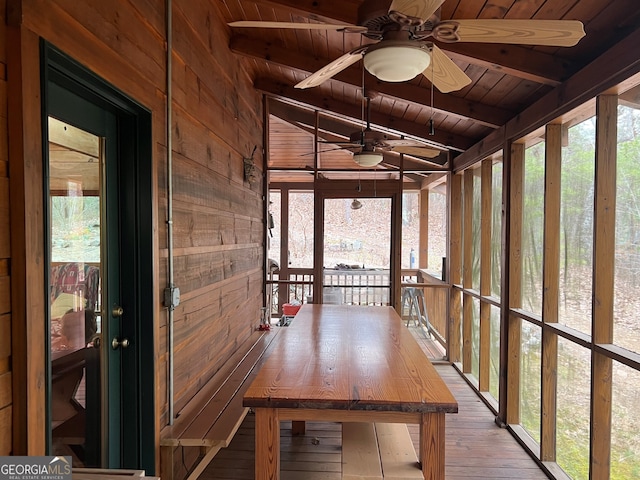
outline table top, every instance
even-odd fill
[[[252,407],[357,410],[412,412],[457,412],[457,402],[393,307],[368,307],[345,305],[327,305],[309,304],[302,307],[289,327],[284,327],[275,340],[276,344],[244,396],[244,406]]]

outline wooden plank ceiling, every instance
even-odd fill
[[[366,119],[361,85],[371,99],[371,126],[389,134],[418,139],[449,153],[450,158],[472,146],[634,31],[640,23],[640,9],[636,0],[445,0],[440,10],[440,19],[554,19],[581,20],[587,35],[574,47],[551,47],[480,43],[435,43],[473,80],[466,88],[450,93],[440,93],[423,74],[405,83],[386,83],[377,79],[364,70],[360,61],[319,86],[303,90],[294,88],[295,84],[355,47],[375,42],[358,33],[346,33],[321,29],[295,30],[257,28],[230,28],[230,48],[246,65],[256,88],[267,94],[272,121],[269,133],[269,167],[276,169],[271,178],[278,178],[277,170],[300,169],[299,175],[286,177],[308,182],[315,168],[330,176],[329,170],[354,170],[358,168],[348,151],[322,153],[314,164],[314,130],[318,128],[318,138],[327,141],[346,141],[350,132],[361,130]],[[220,0],[219,5],[225,21],[250,20],[288,22],[358,24],[358,6],[373,0],[272,0],[268,1]],[[435,162],[405,155],[402,165],[405,170],[415,169],[414,181],[429,171],[449,168],[451,161],[441,167]],[[378,169],[394,175],[400,164],[399,154],[385,153],[385,159]],[[338,147],[328,143],[319,143],[318,151],[331,150]],[[430,135],[430,119],[436,130]]]

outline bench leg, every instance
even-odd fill
[[[261,408],[255,408],[255,443],[256,447],[255,470],[255,480],[280,480],[280,423],[277,409]]]
[[[164,480],[173,480],[174,474],[174,456],[175,446],[160,446],[161,464],[161,478]]]
[[[208,447],[208,451],[205,447],[204,450],[204,454],[198,462],[197,466],[192,470],[186,480],[196,480],[205,469],[211,461],[216,454],[221,450],[221,446],[216,446],[214,447]]]
[[[423,475],[425,480],[440,480],[445,478],[445,413],[422,413],[420,428],[420,449],[419,460],[421,464]]]

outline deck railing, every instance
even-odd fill
[[[362,305],[390,305],[390,271],[383,269],[325,269],[323,276],[323,303]],[[446,325],[449,291],[447,284],[416,269],[402,271],[402,284],[420,290],[424,297],[431,335],[446,347]],[[282,304],[298,302],[302,304],[313,303],[313,295],[314,277],[310,269],[300,269],[289,273],[287,278],[281,278],[281,274],[275,273],[267,281],[267,289],[271,318],[282,318]],[[402,317],[407,319],[409,315],[407,305],[403,305]]]
[[[381,269],[324,269],[323,298],[324,303],[359,305],[390,305],[390,275],[389,270]]]

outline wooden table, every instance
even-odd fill
[[[255,410],[256,460],[256,479],[279,479],[280,420],[308,421],[412,423],[420,425],[420,458],[425,479],[442,480],[445,475],[445,413],[457,413],[457,402],[398,315],[391,307],[366,307],[342,305],[303,305],[291,325],[278,334],[274,348],[244,396],[244,404]]]

